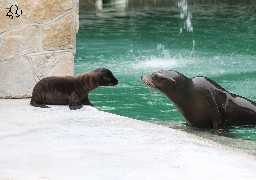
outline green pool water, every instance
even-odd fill
[[[112,8],[105,8],[101,11],[93,10],[88,10],[84,11],[80,9],[80,27],[77,37],[77,51],[75,59],[75,73],[81,73],[101,67],[109,68],[117,78],[119,82],[118,86],[112,87],[101,87],[91,92],[89,96],[95,107],[101,110],[125,116],[142,120],[167,122],[177,121],[183,123],[184,119],[179,113],[172,103],[163,95],[144,86],[140,79],[140,76],[160,70],[167,70],[171,69],[180,72],[189,77],[199,76],[206,76],[212,79],[218,83],[228,91],[248,98],[256,102],[256,95],[255,91],[256,83],[256,25],[255,0],[247,3],[236,3],[235,5],[222,3],[204,4],[197,4],[189,7],[192,17],[191,21],[194,30],[190,33],[184,26],[185,20],[180,18],[180,9],[175,5],[170,6],[132,7],[124,9]],[[231,129],[232,133],[236,136],[256,141],[256,128],[249,128],[247,129]]]

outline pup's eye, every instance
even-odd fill
[[[107,83],[108,82],[111,82],[113,80],[110,78],[106,78]]]

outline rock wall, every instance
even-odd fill
[[[56,75],[73,75],[74,71],[74,57],[76,50],[76,33],[78,30],[78,8],[79,0],[0,0],[0,98],[19,98],[30,97],[34,86],[43,77]]]

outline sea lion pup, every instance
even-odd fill
[[[71,110],[75,110],[80,108],[84,105],[92,105],[88,97],[88,93],[94,89],[100,86],[113,86],[118,84],[118,80],[115,78],[110,70],[104,68],[100,68],[86,73],[80,74],[74,75],[76,76],[56,77],[56,76],[44,78],[38,82],[35,86],[33,90],[32,97],[30,103],[32,106],[44,108],[49,108],[45,105],[66,105],[68,104]]]
[[[228,136],[228,127],[235,127],[256,126],[256,103],[243,97],[230,93],[209,78],[203,77],[188,78],[179,72],[171,71],[162,71],[147,75],[141,77],[142,81],[148,86],[156,89],[163,93],[172,101],[179,111],[185,118],[189,125],[199,128],[209,128],[213,129],[214,134]]]

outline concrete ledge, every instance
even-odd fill
[[[30,106],[28,99],[14,100],[1,99],[0,104],[0,179],[99,179],[169,179],[255,179],[256,175],[256,160],[252,157],[226,150],[210,141],[169,128],[112,114],[99,111],[92,107],[85,106],[81,109],[76,111],[70,111],[67,106],[52,106],[48,109],[37,108]]]

